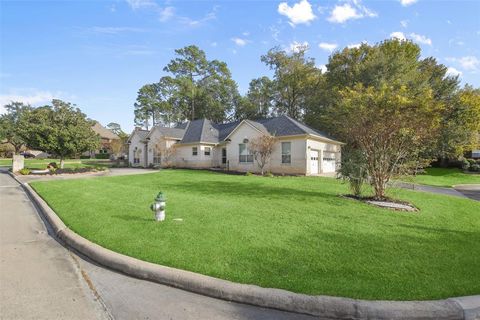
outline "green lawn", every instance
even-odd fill
[[[67,168],[80,168],[92,166],[107,166],[110,164],[110,160],[96,159],[66,159],[64,167]],[[52,162],[56,162],[59,167],[60,163],[60,159],[30,159],[24,159],[25,168],[34,169],[46,169],[47,165]],[[6,166],[11,167],[12,163],[12,159],[8,159],[2,158],[4,159],[0,159],[0,166]]]
[[[237,176],[201,171],[177,170],[164,170],[153,174],[39,182],[31,184],[72,230],[102,246],[124,254],[148,261],[238,282],[285,289],[306,294],[320,294],[369,299],[433,299],[476,294],[480,294],[480,203],[467,199],[394,189],[391,195],[411,202],[421,210],[417,213],[400,212],[383,209],[338,196],[347,192],[347,186],[331,178]],[[149,206],[160,189],[167,194],[167,220],[160,223],[154,221]],[[174,221],[175,217],[184,221]]]
[[[408,182],[426,185],[436,186],[443,187],[451,187],[458,184],[480,184],[480,174],[471,174],[465,173],[459,169],[453,168],[427,168],[425,174],[420,174],[414,177],[409,177],[403,180]]]

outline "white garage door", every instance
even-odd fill
[[[318,174],[319,172],[319,152],[314,150],[310,150],[310,173],[313,174]]]
[[[323,171],[324,173],[328,173],[335,172],[336,167],[335,163],[336,165],[335,153],[325,152],[324,151],[323,160]]]

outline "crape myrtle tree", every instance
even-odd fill
[[[261,174],[264,175],[264,169],[266,165],[270,162],[271,156],[274,150],[276,141],[277,141],[276,137],[270,135],[264,134],[252,139],[249,143],[249,148],[261,171]]]
[[[12,102],[4,106],[6,113],[0,115],[0,140],[3,140],[9,144],[13,147],[14,154],[18,154],[23,146],[25,145],[25,140],[21,135],[21,131],[23,127],[27,125],[25,122],[25,115],[28,111],[32,109],[30,105],[25,104],[21,102]]]
[[[339,139],[360,150],[365,158],[366,170],[375,193],[375,197],[380,199],[385,198],[385,190],[390,179],[408,164],[415,164],[416,160],[422,159],[437,138],[443,113],[445,109],[445,104],[438,94],[443,86],[442,80],[432,72],[424,71],[428,62],[430,70],[437,62],[420,60],[420,47],[409,41],[400,41],[395,39],[385,41],[373,46],[364,44],[359,48],[347,48],[332,55],[329,60],[323,89],[317,97],[316,107],[308,110],[306,117],[311,125],[325,128]],[[444,81],[451,81],[447,76]]]
[[[54,99],[51,106],[45,106],[33,109],[25,115],[25,121],[29,124],[23,127],[22,136],[28,147],[44,151],[60,158],[60,168],[64,168],[64,159],[68,157],[72,157],[84,152],[98,148],[100,141],[100,137],[91,129],[92,123],[75,105],[60,100]]]
[[[360,83],[351,88],[342,89],[340,93],[339,105],[330,111],[331,121],[335,122],[338,131],[344,137],[351,136],[348,141],[362,152],[365,159],[365,168],[377,199],[384,199],[387,184],[400,168],[418,158],[419,153],[430,143],[434,141],[440,118],[434,114],[441,112],[441,106],[434,100],[430,89],[426,89],[423,93],[412,95],[406,86],[395,87],[384,83],[380,88],[366,87]]]

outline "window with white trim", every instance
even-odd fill
[[[198,154],[198,147],[192,147],[192,156],[197,156]]]
[[[211,147],[205,147],[204,151],[204,155],[206,156],[210,156],[211,152]]]
[[[241,143],[243,144],[239,144],[239,162],[242,163],[253,163],[253,155],[245,143]]]
[[[283,142],[281,143],[282,155],[282,164],[290,164],[291,162],[291,142]]]

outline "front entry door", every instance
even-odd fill
[[[319,172],[319,152],[314,150],[310,150],[310,173],[313,174],[318,174]]]

